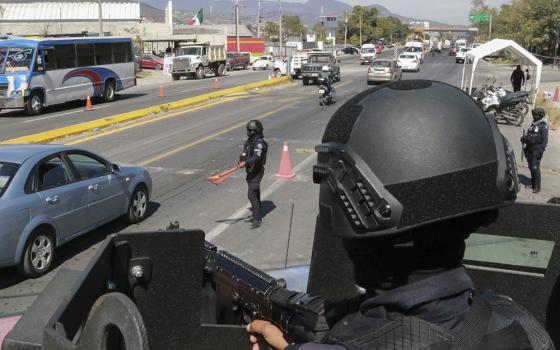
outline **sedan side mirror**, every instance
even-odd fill
[[[119,173],[121,170],[121,168],[116,164],[114,162],[111,166],[112,172],[117,173]]]

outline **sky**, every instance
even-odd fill
[[[403,16],[415,18],[430,19],[441,22],[451,24],[469,24],[468,16],[471,6],[471,0],[340,0],[351,5],[368,5],[373,3],[385,6],[392,12]],[[511,3],[511,0],[487,0],[487,5],[498,7],[506,3]]]

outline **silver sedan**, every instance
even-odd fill
[[[402,76],[402,71],[395,61],[390,59],[379,59],[373,61],[370,66],[367,73],[367,81],[368,85],[374,84],[380,82],[384,82],[401,80]]]
[[[148,171],[142,168],[119,166],[94,153],[84,149],[57,145],[1,145],[0,153],[0,267],[16,265],[20,272],[30,277],[37,277],[49,271],[55,258],[55,248],[110,221],[123,216],[131,223],[137,223],[145,218],[152,187],[152,181]]]

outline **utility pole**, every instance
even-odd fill
[[[257,37],[260,38],[261,36],[261,0],[258,0],[257,17]]]
[[[359,30],[360,44],[360,48],[362,45],[362,14],[360,11],[359,26]]]
[[[282,5],[281,0],[279,0],[279,56],[283,57],[282,56],[282,39],[283,41],[282,34]]]
[[[104,36],[103,32],[104,32],[103,28],[102,9],[102,0],[98,0],[98,12],[99,30],[99,36],[102,37]]]
[[[490,14],[489,23],[489,34],[488,32],[489,41],[491,38],[492,28],[492,24],[493,18],[492,14]]]
[[[239,19],[239,0],[236,0],[235,3],[235,15],[236,19],[235,20],[236,42],[236,52],[240,52],[239,29],[238,31]]]
[[[344,47],[347,47],[347,28],[348,18],[346,15],[345,20],[345,26],[344,43]]]

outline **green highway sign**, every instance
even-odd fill
[[[471,13],[469,17],[470,21],[474,23],[483,22],[489,22],[490,20],[490,14],[480,13]]]

